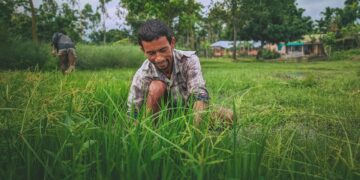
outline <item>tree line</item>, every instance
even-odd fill
[[[0,40],[19,39],[38,41],[50,41],[52,34],[60,30],[64,31],[77,42],[82,42],[103,44],[110,43],[125,39],[136,43],[136,33],[141,23],[150,18],[157,18],[162,20],[173,29],[179,45],[185,48],[194,49],[208,48],[209,44],[221,39],[232,40],[251,40],[260,41],[262,45],[269,43],[287,42],[296,40],[307,34],[321,33],[326,35],[324,39],[328,44],[334,44],[336,40],[350,36],[357,38],[360,30],[359,25],[360,11],[359,0],[345,0],[343,8],[335,8],[325,7],[321,13],[322,17],[318,20],[313,20],[309,17],[304,15],[304,9],[298,7],[296,0],[225,0],[213,3],[207,8],[195,0],[100,0],[96,8],[89,4],[80,7],[79,1],[71,0],[58,1],[54,0],[41,0],[39,6],[35,8],[33,0],[1,0],[0,5]],[[105,23],[108,19],[108,12],[106,6],[111,1],[117,2],[119,8],[116,14],[117,18],[124,18],[127,28],[117,29],[106,29]]]

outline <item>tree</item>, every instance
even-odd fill
[[[63,31],[68,35],[75,41],[82,41],[82,29],[79,25],[80,17],[80,12],[72,7],[68,3],[64,3],[59,6],[55,0],[43,0],[45,3],[41,4],[38,10],[38,28],[39,34],[39,38],[44,41],[49,41],[51,38],[53,33],[56,32]]]
[[[264,42],[277,43],[282,41],[286,42],[296,40],[302,37],[303,35],[312,30],[312,22],[310,17],[303,17],[304,9],[299,9],[296,7],[295,0],[242,0],[242,11],[248,15],[245,22],[240,31],[244,37],[254,40],[261,41],[261,45],[263,46]]]
[[[39,7],[37,12],[38,14],[38,24],[39,38],[40,40],[49,41],[51,38],[53,33],[59,31],[61,26],[61,24],[56,22],[59,22],[59,7],[55,0],[43,0],[43,2]]]
[[[236,57],[236,53],[237,37],[237,13],[238,5],[237,0],[231,0],[231,12],[232,16],[233,30],[233,60],[234,60],[238,59]]]
[[[339,12],[341,18],[341,22],[342,26],[345,26],[354,24],[357,19],[360,18],[360,5],[359,7],[360,0],[346,0],[344,3],[345,7],[340,11]]]
[[[80,16],[80,22],[83,28],[84,28],[83,31],[85,32],[81,33],[85,36],[86,36],[85,33],[86,31],[84,30],[91,30],[92,32],[96,32],[96,28],[100,22],[101,18],[100,14],[98,12],[94,12],[90,4],[85,4],[84,9],[81,11]]]
[[[228,22],[229,24],[228,20],[231,16],[227,11],[227,10],[223,3],[217,2],[210,8],[209,13],[203,20],[206,27],[206,29],[208,33],[208,38],[209,42],[214,42],[221,39],[228,39],[225,33]]]
[[[75,10],[70,7],[69,4],[63,3],[65,4],[62,4],[61,14],[60,15],[57,19],[58,20],[57,23],[61,24],[60,28],[57,30],[62,30],[66,32],[74,41],[81,41],[82,39],[81,34],[81,30],[77,24],[77,23],[79,20],[79,14],[78,10]]]
[[[29,1],[27,0],[1,0],[0,3],[0,26],[2,26],[0,34],[2,34],[1,37],[2,35],[0,42],[5,42],[9,40],[22,38],[20,39],[31,39],[32,35],[32,28],[28,28],[32,26],[31,19],[31,18],[25,13],[29,11]]]
[[[339,8],[334,8],[326,7],[324,11],[320,13],[322,15],[321,19],[316,21],[317,23],[317,31],[321,33],[334,32],[335,32],[337,37],[339,37],[341,29],[349,25],[354,25],[356,22],[360,17],[360,1],[358,0],[346,0],[344,3],[344,7],[343,9]]]
[[[116,42],[123,39],[127,38],[130,36],[129,31],[124,29],[120,30],[116,29],[112,29],[106,32],[107,42],[110,43]],[[95,31],[90,34],[89,38],[90,38],[92,42],[99,44],[99,43],[103,42],[104,32],[104,31],[99,30],[101,31]]]
[[[38,41],[38,39],[36,29],[36,14],[34,6],[32,0],[29,0],[29,4],[31,9],[32,25],[32,36],[33,42],[37,43]]]
[[[219,39],[233,39],[233,51],[232,55],[234,60],[236,60],[236,56],[237,44],[239,33],[239,28],[243,25],[245,16],[242,12],[242,8],[243,4],[242,0],[225,0],[227,1],[219,2],[215,3],[213,7],[210,10],[207,23],[210,28],[209,32],[212,34],[213,32],[218,35],[215,39],[211,41],[215,41]]]
[[[98,8],[101,10],[102,14],[102,27],[104,32],[103,35],[103,43],[106,44],[106,19],[109,17],[107,12],[106,5],[107,3],[111,1],[112,0],[99,0],[100,2],[100,4]]]
[[[186,47],[190,47],[191,49],[195,49],[196,47],[196,35],[200,28],[199,23],[200,25],[201,17],[200,12],[202,8],[201,4],[197,3],[193,0],[189,0],[184,2],[184,4],[178,4],[184,7],[184,11],[181,12],[178,17],[179,17],[178,25],[174,25],[176,26],[174,28],[177,33],[178,42],[182,42],[184,43]],[[180,40],[183,39],[182,41]]]
[[[317,31],[320,33],[325,33],[330,31],[334,32],[337,31],[338,27],[338,26],[336,23],[336,11],[338,11],[338,9],[334,8],[327,7],[326,6],[325,11],[321,12],[321,15],[324,16],[319,19],[321,20],[316,20],[317,26]]]
[[[196,32],[199,28],[198,22],[200,21],[201,17],[200,13],[202,6],[198,3],[193,0],[184,1],[182,0],[165,0],[160,3],[156,0],[139,1],[127,0],[122,0],[120,4],[123,8],[127,9],[128,13],[126,17],[127,24],[131,26],[132,32],[131,34],[136,35],[139,27],[145,20],[150,19],[156,18],[161,20],[169,26],[173,30],[176,35],[178,43],[182,43],[193,48],[195,47]],[[136,41],[136,37],[132,36],[133,41]]]

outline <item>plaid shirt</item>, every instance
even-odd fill
[[[174,65],[172,73],[170,80],[161,72],[157,70],[153,64],[147,59],[138,70],[133,78],[128,98],[128,113],[135,112],[135,117],[143,104],[144,104],[150,83],[154,80],[159,80],[164,82],[167,87],[167,92],[171,95],[172,104],[176,104],[178,102],[187,102],[191,96],[194,100],[207,102],[209,98],[208,94],[202,74],[199,59],[195,53],[195,51],[180,51],[175,49],[173,52],[174,61],[173,65]]]

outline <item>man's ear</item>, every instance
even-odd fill
[[[138,43],[139,47],[142,52],[144,52],[143,45],[142,47],[142,42]]]
[[[176,40],[174,36],[173,36],[171,40],[171,44],[170,44],[172,49],[174,49],[175,48]]]

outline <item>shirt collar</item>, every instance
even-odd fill
[[[173,64],[174,62],[174,72],[177,73],[175,74],[180,73],[180,64],[181,60],[185,57],[188,58],[195,54],[197,52],[193,51],[183,51],[175,49],[174,48],[173,54],[174,60]]]

